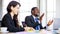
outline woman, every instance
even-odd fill
[[[18,19],[17,18],[20,5],[21,6],[18,2],[14,1],[12,1],[8,4],[7,8],[7,12],[9,12],[3,17],[2,22],[2,27],[7,27],[9,29],[6,29],[10,32],[15,32],[24,31],[28,28],[26,27],[24,28],[18,25]]]

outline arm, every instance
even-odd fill
[[[43,23],[42,22],[42,18],[43,20],[44,12],[40,17],[40,23]],[[46,25],[44,28],[42,26],[42,24],[40,24],[40,29],[41,29],[46,29]]]
[[[47,25],[48,26],[49,26],[53,23],[53,19],[51,22],[50,19]],[[43,28],[46,29],[46,26]]]
[[[25,22],[28,27],[37,27],[35,26],[39,25],[39,23],[35,23],[31,22],[30,18],[29,17],[28,15],[25,19]]]
[[[4,21],[5,26],[7,27],[10,32],[15,32],[24,31],[24,29],[22,27],[18,28],[12,25],[13,24],[10,24],[14,22],[10,22],[9,18],[7,17],[5,17],[3,23]]]

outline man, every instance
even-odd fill
[[[40,13],[38,8],[37,7],[33,7],[31,10],[31,14],[33,15],[29,16],[28,15],[25,19],[25,22],[28,27],[33,27],[35,30],[46,29],[46,27],[43,28],[42,25],[42,19],[44,15],[44,12],[39,18],[39,15]],[[48,26],[50,26],[52,24],[53,20],[51,21],[49,21],[47,25]]]

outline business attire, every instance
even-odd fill
[[[20,27],[16,27],[16,25],[13,19],[12,19],[10,14],[8,13],[3,17],[1,25],[3,27],[7,27],[9,29],[6,29],[10,32],[17,32],[24,31],[24,27],[23,29],[20,25]]]
[[[40,26],[40,29],[46,29],[46,27],[43,28],[42,26],[42,22],[41,24],[39,19],[37,23],[35,20],[35,16],[31,15],[32,16],[28,16],[25,18],[25,22],[28,27],[33,27],[35,30],[38,25]]]

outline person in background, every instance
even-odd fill
[[[18,23],[19,23],[17,18],[20,6],[21,6],[20,3],[19,3],[15,1],[12,1],[8,4],[7,9],[7,14],[5,14],[2,20],[2,21],[1,25],[2,23],[1,27],[7,27],[9,29],[6,29],[10,32],[16,32],[25,31],[29,29],[31,27],[24,27],[24,28],[18,25]]]
[[[37,7],[33,7],[31,10],[31,16],[26,16],[25,21],[26,25],[29,27],[33,27],[35,30],[46,29],[46,27],[43,28],[42,25],[42,21],[44,14],[44,12],[40,17],[40,14],[39,16],[40,12],[38,8]],[[47,25],[48,26],[50,26],[52,24],[53,20],[51,21],[50,19]]]

